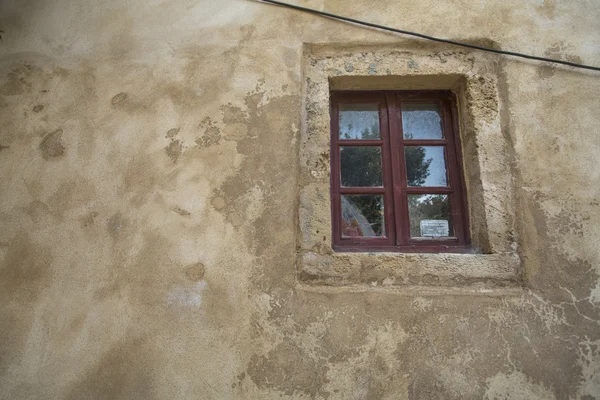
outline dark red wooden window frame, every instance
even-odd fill
[[[454,252],[471,252],[469,237],[466,193],[462,168],[462,159],[455,96],[449,91],[336,91],[331,93],[331,196],[333,248],[337,251],[386,251],[431,253]],[[454,232],[454,238],[435,239],[411,238],[408,205],[408,194],[447,194],[450,198],[450,210]],[[376,238],[354,237],[341,237],[341,194],[378,194],[384,196],[384,217],[386,233],[385,237]],[[342,187],[340,180],[340,146],[374,146],[381,147],[382,155],[383,187]],[[445,146],[445,151],[448,186],[440,187],[408,186],[405,168],[404,145],[428,145]],[[408,103],[437,103],[441,110],[443,138],[438,140],[427,140],[403,139],[401,106]],[[351,139],[339,139],[339,105],[352,104],[379,104],[380,140]]]

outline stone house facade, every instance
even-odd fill
[[[0,209],[0,399],[600,399],[600,171],[596,163],[600,153],[600,73],[486,53],[362,27],[251,0],[7,1],[0,2]],[[331,91],[446,90],[455,95],[472,253],[349,252],[332,250],[330,111]],[[468,43],[600,66],[600,2],[552,0],[494,1],[295,0],[294,4]]]

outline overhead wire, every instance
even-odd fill
[[[559,64],[572,67],[596,71],[600,71],[600,67],[543,57],[516,52],[496,49],[447,39],[440,38],[406,30],[394,28],[382,25],[360,20],[335,14],[314,9],[295,5],[274,0],[255,0],[260,2],[267,3],[314,14],[347,22],[391,32],[417,37],[428,40],[488,52],[539,61]]]

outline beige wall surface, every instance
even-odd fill
[[[0,399],[600,399],[600,112],[600,73],[499,56],[489,56],[351,25],[250,0],[134,0],[128,1],[0,0],[0,173]],[[367,59],[382,49],[430,61],[406,65],[418,71],[462,59],[461,73],[477,82],[478,73],[497,83],[498,125],[474,119],[488,145],[502,136],[504,165],[491,166],[513,205],[501,229],[518,260],[520,279],[508,286],[448,281],[436,286],[434,278],[399,286],[358,280],[352,285],[319,284],[299,279],[298,264],[303,242],[301,188],[306,186],[300,154],[313,92],[304,67],[308,48],[343,49],[350,57]],[[600,66],[600,1],[295,0],[296,4],[428,34]],[[449,268],[460,275],[461,260],[455,256],[430,262],[426,268]],[[469,69],[471,54],[489,61],[490,69]],[[377,255],[364,255],[353,268],[361,273]],[[404,268],[398,258],[386,256],[386,269]],[[327,153],[321,160],[327,180]],[[315,252],[330,253],[327,242]],[[382,70],[375,59],[367,69]],[[490,182],[483,178],[479,185],[486,191]],[[490,233],[499,230],[488,220]],[[419,258],[409,268],[419,270]]]

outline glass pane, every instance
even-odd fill
[[[402,126],[404,139],[442,139],[441,113],[438,104],[403,104],[401,109],[402,113]]]
[[[445,157],[445,150],[444,146],[404,146],[405,152],[407,179],[409,186],[447,186],[447,173]]]
[[[411,237],[416,238],[431,238],[450,237],[454,236],[450,208],[449,195],[433,194],[425,194],[423,195],[408,195],[408,199]]]
[[[381,147],[374,147],[342,146],[340,150],[341,168],[341,182],[342,186],[347,187],[374,186],[382,186],[382,172]]]
[[[342,237],[385,237],[384,206],[383,195],[341,195],[341,206],[342,218],[341,225]]]
[[[339,125],[340,133],[340,139],[380,139],[379,114],[379,108],[378,104],[340,104],[340,111]]]

